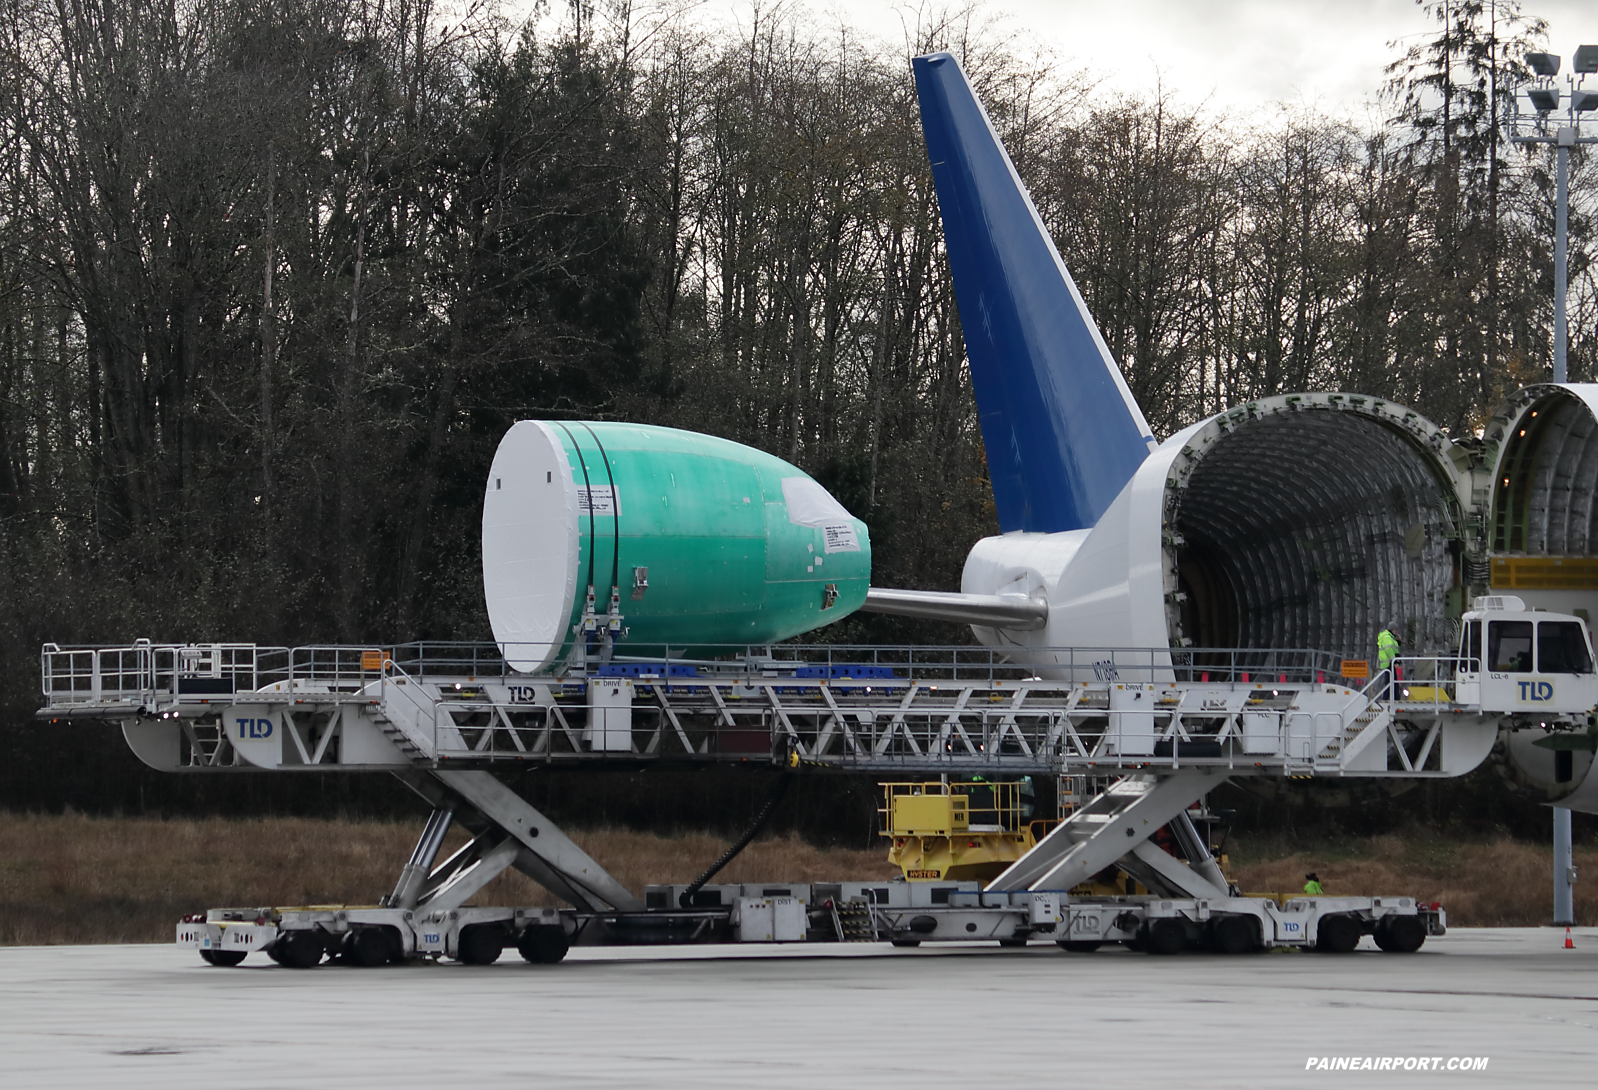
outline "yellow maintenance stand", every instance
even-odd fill
[[[892,838],[888,859],[900,867],[906,880],[991,880],[1026,852],[1058,822],[1054,820],[1031,820],[1022,797],[1023,782],[971,782],[955,783],[929,782],[884,782],[883,835]]]

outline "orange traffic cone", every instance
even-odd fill
[[[1567,926],[1564,945],[1564,949],[1575,949],[1570,929]]]

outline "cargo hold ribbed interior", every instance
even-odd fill
[[[1372,658],[1378,628],[1392,620],[1401,623],[1407,653],[1433,653],[1451,646],[1454,631],[1447,617],[1447,592],[1456,579],[1450,544],[1452,491],[1432,455],[1392,425],[1349,411],[1309,410],[1248,419],[1208,447],[1166,519],[1181,541],[1167,548],[1167,562],[1177,567],[1181,637],[1195,647],[1308,648],[1353,658]]]
[[[1598,544],[1598,509],[1594,502],[1593,482],[1598,479],[1598,424],[1591,410],[1578,398],[1561,393],[1535,401],[1503,440],[1504,448],[1495,490],[1493,552],[1574,557],[1592,554]]]

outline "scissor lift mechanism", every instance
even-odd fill
[[[43,649],[44,719],[114,719],[141,760],[165,771],[389,771],[429,802],[433,811],[392,892],[373,908],[217,909],[179,925],[178,938],[216,964],[234,964],[256,948],[289,965],[314,965],[331,951],[358,965],[432,955],[486,964],[513,942],[528,961],[558,961],[571,941],[778,941],[886,939],[896,942],[1051,939],[1072,950],[1119,940],[1163,952],[1199,942],[1232,952],[1279,944],[1344,950],[1370,932],[1385,949],[1412,949],[1443,926],[1441,911],[1408,898],[1242,898],[1228,884],[1186,816],[1190,806],[1231,776],[1450,777],[1472,770],[1489,752],[1505,714],[1454,702],[1450,660],[1409,660],[1408,674],[1436,677],[1411,701],[1385,672],[1359,689],[1342,682],[1328,657],[1310,652],[1075,651],[1051,681],[972,648],[757,648],[727,660],[611,662],[548,677],[512,674],[492,645],[267,648],[240,644],[158,645],[142,641],[131,646]],[[916,775],[1085,774],[1111,783],[984,889],[973,883],[840,883],[805,886],[650,887],[641,901],[492,773],[504,765],[619,767],[710,762],[759,763],[791,773],[831,770]],[[571,905],[570,909],[468,907],[473,895],[513,866]],[[1116,865],[1152,891],[1141,898],[1071,898],[1070,888]],[[446,861],[436,859],[450,825],[461,824],[473,837]],[[1170,824],[1186,863],[1147,839]]]

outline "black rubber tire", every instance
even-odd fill
[[[1322,917],[1318,924],[1316,951],[1335,954],[1351,952],[1357,947],[1361,933],[1359,922],[1351,916],[1335,914]]]
[[[563,927],[551,925],[537,925],[525,929],[518,938],[517,946],[520,956],[529,963],[542,964],[554,964],[563,960],[570,948],[570,940]]]
[[[312,930],[292,930],[284,933],[279,937],[275,945],[278,955],[279,964],[295,969],[308,969],[319,964],[327,951],[320,935]]]
[[[275,942],[263,951],[269,959],[280,966],[284,964],[280,948],[278,943]]]
[[[998,939],[999,946],[1006,948],[1025,948],[1028,944],[1028,940],[1019,938]]]
[[[505,933],[495,925],[468,925],[462,930],[458,943],[457,959],[466,964],[486,966],[496,962],[503,952],[505,944]]]
[[[918,947],[921,943],[920,939],[895,938],[890,940],[891,945],[895,947],[906,948],[913,948]]]
[[[1259,947],[1257,926],[1252,918],[1244,916],[1223,916],[1212,920],[1210,927],[1211,945],[1216,952],[1224,954],[1239,954],[1251,952]]]
[[[244,961],[248,951],[204,949],[199,951],[202,960],[209,964],[219,967],[236,967]]]
[[[387,927],[365,927],[351,930],[343,940],[342,951],[347,962],[355,967],[372,968],[389,964],[398,945],[392,932]]]
[[[1063,950],[1070,953],[1091,953],[1097,951],[1103,943],[1093,940],[1057,940],[1057,945]]]
[[[1150,954],[1170,955],[1182,952],[1187,946],[1186,930],[1180,921],[1168,917],[1155,920],[1146,925],[1140,933],[1139,941],[1142,948]]]
[[[1385,952],[1400,953],[1412,953],[1421,948],[1427,936],[1424,923],[1416,916],[1407,916],[1388,915],[1379,920],[1373,937],[1378,947]]]

